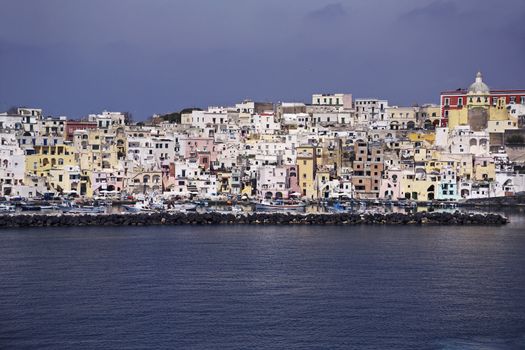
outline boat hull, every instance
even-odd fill
[[[256,211],[299,211],[304,212],[305,210],[305,205],[291,205],[281,204],[283,205],[275,204],[265,204],[257,203],[255,207]]]

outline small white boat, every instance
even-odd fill
[[[286,203],[282,201],[274,202],[264,201],[256,203],[255,207],[257,211],[304,211],[306,206],[304,203]]]
[[[242,213],[245,211],[240,207],[236,206],[232,206],[231,210],[233,214],[234,213]]]
[[[183,203],[179,204],[174,204],[168,207],[167,211],[170,212],[180,212],[193,211],[197,209],[198,204],[194,203]]]
[[[54,209],[62,211],[63,213],[80,214],[99,213],[103,213],[106,211],[106,207],[102,206],[81,205],[74,203],[70,201],[65,201],[57,206],[50,206],[42,207],[42,209]]]
[[[2,213],[11,212],[15,212],[15,207],[11,205],[5,204],[0,204],[0,212]]]
[[[156,211],[156,210],[143,202],[136,202],[135,205],[123,205],[123,209],[124,208],[126,212],[136,213],[141,212],[152,212]]]
[[[75,205],[68,209],[66,213],[81,214],[90,214],[103,213],[106,211],[106,207],[88,206],[81,206]]]
[[[224,209],[217,210],[213,209],[208,209],[208,212],[210,212],[222,214],[233,214],[235,215],[244,213],[244,211],[241,207],[235,206],[230,206],[232,207],[227,207]]]

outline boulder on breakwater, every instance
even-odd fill
[[[163,225],[234,225],[238,224],[249,225],[359,225],[365,224],[380,225],[503,225],[508,223],[508,219],[498,214],[490,214],[425,212],[409,214],[397,213],[378,214],[374,213],[301,214],[285,213],[258,213],[242,214],[206,213],[160,213],[110,214],[101,214],[97,215],[87,214],[82,215],[72,214],[53,215],[37,214],[28,215],[18,214],[0,215],[0,228],[35,227],[105,226],[140,226]]]

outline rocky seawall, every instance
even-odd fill
[[[478,214],[454,212],[456,213],[422,212],[413,214],[393,213],[384,214],[372,213],[304,214],[274,213],[233,214],[215,213],[153,213],[82,215],[73,214],[51,215],[36,214],[28,215],[19,214],[0,215],[0,228],[37,227],[103,226],[141,226],[164,225],[361,225],[365,224],[378,225],[503,225],[508,223],[508,219],[498,214]]]

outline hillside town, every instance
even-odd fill
[[[46,195],[91,198],[118,198],[155,197],[198,200],[242,199],[255,200],[293,200],[312,201],[339,199],[398,201],[465,201],[470,199],[512,196],[525,190],[525,90],[492,90],[483,80],[482,74],[478,73],[469,88],[441,92],[439,105],[396,106],[381,98],[355,98],[349,93],[312,95],[312,101],[272,103],[245,100],[232,106],[215,106],[204,109],[193,108],[165,115],[156,115],[143,122],[133,122],[129,113],[103,111],[78,120],[48,116],[39,108],[16,107],[0,114],[0,197],[38,198]]]

